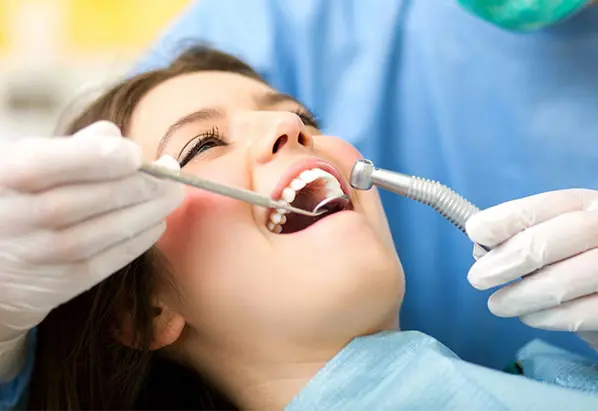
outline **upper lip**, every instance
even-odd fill
[[[290,185],[292,180],[299,176],[304,171],[319,168],[331,174],[339,181],[342,190],[344,194],[350,197],[350,187],[347,181],[336,167],[329,162],[319,158],[306,158],[298,161],[291,165],[281,177],[278,183],[271,194],[271,198],[277,200],[281,198],[283,189]]]

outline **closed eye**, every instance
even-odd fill
[[[190,141],[181,153],[179,161],[181,168],[190,162],[193,158],[213,148],[228,145],[228,144],[220,135],[218,129],[214,126],[211,130],[196,137]]]

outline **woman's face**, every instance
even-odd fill
[[[349,338],[395,324],[403,292],[403,274],[376,190],[352,191],[347,182],[352,165],[361,156],[352,146],[338,138],[321,135],[304,107],[292,99],[253,79],[234,73],[210,71],[182,75],[162,83],[147,94],[135,109],[128,135],[142,146],[145,158],[150,161],[168,153],[183,163],[183,172],[280,199],[284,190],[306,170],[321,169],[336,177],[351,199],[353,210],[335,213],[299,231],[294,218],[271,217],[273,211],[193,188],[188,188],[185,203],[167,219],[168,228],[158,244],[171,265],[172,274],[182,294],[177,309],[203,345],[223,347],[229,345],[241,350],[275,350],[276,342],[304,344],[330,338]],[[333,180],[320,179],[315,181],[303,197],[314,201],[340,188]],[[300,194],[301,181],[292,184]]]

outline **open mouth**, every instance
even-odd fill
[[[328,200],[324,208],[325,213],[317,217],[311,217],[288,212],[284,210],[272,210],[266,227],[271,231],[278,234],[291,234],[305,229],[317,222],[336,213],[353,209],[352,204],[340,180],[340,174],[330,166],[321,164],[318,166],[303,170],[290,181],[280,192],[280,199],[296,207],[310,211],[325,200]]]

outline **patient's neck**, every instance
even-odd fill
[[[204,353],[192,360],[196,369],[201,369],[236,404],[243,410],[282,411],[314,376],[357,335],[341,338],[321,339],[317,341],[308,342],[304,341],[299,344],[294,344],[280,340],[263,344],[253,344],[250,338],[244,341],[243,347],[227,346],[220,343],[206,346],[206,340],[202,339],[201,347],[193,347],[195,352]],[[370,335],[381,331],[398,329],[398,322],[396,316],[386,322],[359,334]]]
[[[338,347],[322,347],[308,355],[304,352],[301,359],[297,356],[294,360],[290,358],[286,361],[279,361],[275,363],[248,364],[244,368],[246,376],[229,381],[232,390],[226,390],[230,393],[236,393],[233,399],[243,410],[282,411],[300,391],[349,341]]]

